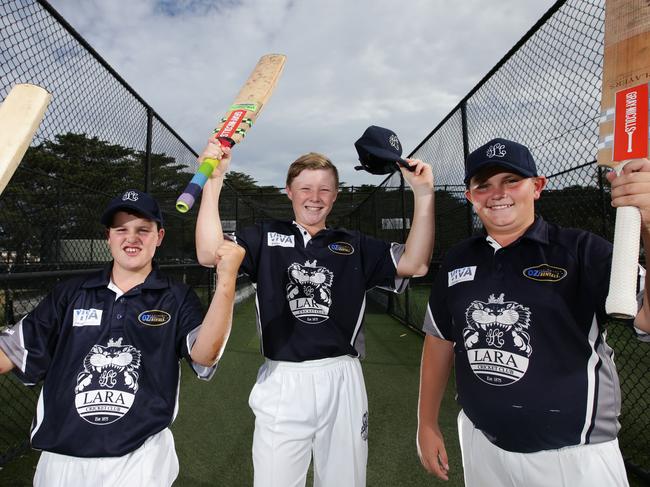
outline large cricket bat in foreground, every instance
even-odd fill
[[[213,132],[215,138],[224,146],[231,147],[242,140],[254,122],[269,99],[282,72],[287,57],[280,54],[270,54],[262,56],[218,127]],[[188,212],[198,197],[205,183],[220,161],[209,159],[205,159],[184,191],[177,200],[176,209],[182,213]]]
[[[618,173],[629,160],[648,157],[649,128],[648,123],[648,84],[650,80],[650,3],[644,0],[606,0],[605,29],[600,135],[598,158],[598,165],[613,167]],[[637,314],[636,285],[637,281],[640,233],[640,213],[636,207],[620,207],[616,212],[613,258],[609,292],[606,302],[606,313],[618,318],[632,318]]]
[[[2,193],[22,159],[31,142],[33,137],[41,122],[50,100],[51,96],[46,90],[38,86],[29,84],[16,84],[0,106],[0,193]]]

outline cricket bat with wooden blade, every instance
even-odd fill
[[[257,64],[227,112],[213,132],[215,138],[224,146],[231,147],[242,140],[259,115],[262,109],[268,101],[278,81],[284,67],[286,56],[279,54],[269,54],[261,57]],[[220,161],[206,158],[201,164],[196,173],[176,202],[176,209],[182,213],[186,213],[194,204],[207,180]]]
[[[619,174],[623,167],[631,160],[648,157],[649,128],[648,123],[648,84],[650,80],[650,2],[643,0],[605,0],[605,27],[600,132],[598,151],[598,165],[612,167]],[[640,233],[640,213],[636,207],[619,207],[616,212],[614,243],[609,291],[606,302],[606,312],[614,317],[629,318],[636,316],[638,306],[636,298]]]
[[[17,84],[11,90],[0,106],[0,193],[2,193],[19,165],[37,130],[43,118],[51,97],[50,93],[41,87],[30,84]]]

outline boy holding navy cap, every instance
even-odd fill
[[[293,162],[287,171],[286,190],[294,212],[294,221],[268,221],[236,231],[236,239],[247,251],[242,268],[256,284],[257,326],[265,359],[248,401],[256,417],[253,444],[254,487],[282,487],[304,485],[309,465],[313,458],[315,485],[321,487],[362,487],[366,485],[366,469],[370,424],[367,398],[359,357],[363,352],[363,320],[366,291],[377,285],[396,292],[404,287],[406,278],[427,273],[433,246],[433,178],[430,166],[416,159],[405,162],[413,171],[399,168],[412,189],[415,202],[411,229],[405,245],[385,242],[354,231],[327,227],[326,221],[338,194],[338,171],[330,160],[321,154],[307,153]],[[222,149],[211,141],[201,157],[219,158],[221,162],[204,188],[197,225],[197,254],[200,263],[210,264],[223,238],[218,207],[219,194],[229,162],[229,149]],[[393,133],[371,127],[362,138],[363,144],[379,157],[369,167],[379,164],[392,173],[401,159],[401,146]]]

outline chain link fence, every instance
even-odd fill
[[[111,258],[99,216],[109,199],[130,187],[151,192],[161,204],[165,221],[166,235],[156,259],[167,274],[192,286],[206,306],[214,288],[214,271],[198,266],[195,259],[194,230],[196,211],[181,216],[174,208],[175,200],[196,169],[196,154],[154,111],[44,0],[0,0],[0,99],[4,99],[14,84],[33,83],[45,88],[54,95],[45,117],[26,156],[0,198],[0,327],[13,324],[36,305],[58,281],[99,268]],[[0,376],[0,397],[4,406],[0,421],[0,467],[28,447],[29,429],[39,389],[23,387],[12,375]]]
[[[604,0],[568,0],[557,2],[547,13],[409,155],[431,163],[434,172],[436,192],[436,240],[433,260],[429,276],[412,281],[410,289],[402,296],[392,297],[377,291],[372,295],[406,324],[420,332],[426,308],[430,285],[443,256],[450,246],[480,230],[481,224],[464,197],[464,159],[468,153],[494,137],[502,137],[520,142],[531,148],[540,173],[549,177],[549,185],[536,205],[537,212],[546,219],[564,226],[586,229],[613,240],[614,213],[604,175],[596,165],[603,50]],[[609,325],[608,341],[615,350],[623,397],[620,443],[627,465],[646,480],[650,480],[650,382],[650,346],[638,341],[629,327],[613,320]],[[376,190],[349,218],[350,227],[356,221],[364,231],[382,238],[390,239],[400,232],[411,210],[408,206],[413,197],[406,190],[403,198],[407,204],[400,206],[400,174],[394,174],[383,182]]]
[[[196,211],[181,215],[174,210],[175,199],[196,169],[196,154],[44,0],[0,0],[0,97],[4,98],[13,84],[27,82],[42,85],[55,96],[27,155],[0,199],[0,326],[10,325],[32,308],[58,280],[99,267],[109,258],[98,216],[108,199],[129,186],[151,192],[162,204],[167,235],[157,255],[160,265],[175,277],[192,285],[206,303],[214,284],[214,274],[196,265],[193,235]],[[479,230],[480,223],[464,199],[463,162],[468,152],[496,135],[516,140],[530,146],[541,172],[549,177],[549,184],[536,209],[547,219],[566,226],[585,228],[611,239],[614,217],[609,201],[608,187],[595,163],[598,128],[604,9],[602,0],[559,1],[410,155],[432,164],[436,187],[436,244],[430,274],[412,281],[410,289],[398,298],[377,292],[372,295],[404,323],[420,332],[432,279],[447,248]],[[635,340],[629,329],[613,321],[607,339],[615,349],[623,393],[621,445],[628,466],[650,479],[649,388],[650,349]],[[397,173],[371,192],[343,187],[328,224],[356,229],[389,241],[405,241],[410,224],[412,197]],[[221,213],[225,230],[230,232],[264,218],[291,219],[292,213],[287,197],[279,187],[240,191],[225,186],[221,199]],[[1,376],[0,390],[5,406],[0,425],[0,466],[28,446],[28,433],[38,389],[27,389],[10,376]]]

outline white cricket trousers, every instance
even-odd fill
[[[250,394],[249,404],[256,417],[252,451],[254,467],[254,487],[305,487],[308,468],[313,454],[314,487],[364,487],[366,483],[368,416],[367,396],[360,363],[357,358],[344,356],[296,363],[266,360],[259,371],[256,383]]]
[[[175,450],[172,432],[167,428],[148,438],[142,446],[130,453],[120,457],[108,457],[86,458],[69,456],[43,451],[38,463],[34,479],[34,487],[170,487],[178,475],[179,465]]]
[[[629,487],[621,453],[616,439],[605,443],[580,445],[531,453],[520,453],[503,450],[490,442],[480,430],[476,429],[472,422],[461,409],[458,419],[458,426],[463,462],[465,487]]]

